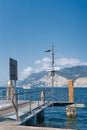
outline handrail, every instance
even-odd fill
[[[39,93],[36,98],[36,99],[38,102],[37,101],[38,105],[38,109],[40,106],[39,102],[42,100],[43,100],[43,104],[45,104],[46,95],[45,93],[44,97],[41,97],[41,95],[38,95],[43,91],[46,93],[46,92],[50,92],[50,90],[36,90],[32,91],[33,90],[26,92],[20,92],[14,93],[13,97],[12,98],[12,103],[14,107],[16,116],[16,120],[19,120],[18,111],[18,101],[21,101],[19,100],[18,99],[18,95],[22,95],[25,94],[23,95],[27,94],[25,95],[29,94],[30,98],[28,99],[29,101],[29,105],[28,103],[29,107],[29,112],[31,113],[32,97],[32,94],[37,92],[38,93]],[[47,93],[48,97],[49,95],[49,93]]]
[[[23,91],[25,92],[18,92],[14,94],[21,94],[30,93],[33,92],[31,93],[36,92],[46,91],[44,92],[48,91],[52,91],[50,89],[46,90],[40,89],[42,90],[32,90],[27,92]]]

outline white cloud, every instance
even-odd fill
[[[37,73],[44,70],[50,70],[52,65],[51,66],[52,62],[52,59],[48,57],[44,57],[43,59],[39,60],[36,61],[35,64],[34,68],[30,67],[30,66],[23,70],[23,72],[21,72],[19,78],[20,76],[21,81],[22,80],[31,74],[32,72]],[[60,70],[60,68],[69,67],[79,65],[87,65],[87,61],[86,63],[82,62],[78,59],[72,58],[62,58],[58,59],[55,59],[55,68],[56,70]]]
[[[78,65],[87,65],[87,63],[82,62],[78,59],[74,58],[61,58],[59,59],[55,59],[55,69],[58,70],[61,68],[68,67],[70,67]],[[38,60],[34,63],[37,65],[35,71],[35,72],[39,72],[43,70],[48,70],[46,69],[50,70],[50,69],[52,65],[51,66],[52,62],[52,59],[48,57],[46,57],[40,60]]]
[[[19,77],[21,77],[18,79],[22,80],[26,78],[28,76],[33,72],[33,68],[29,66],[29,67],[26,68],[22,71],[24,72],[21,72]]]
[[[51,59],[48,57],[46,57],[40,60],[38,60],[35,62],[36,66],[35,72],[39,72],[43,70],[46,70],[46,68],[49,68],[51,63]]]
[[[51,59],[48,57],[46,57],[40,60],[38,60],[34,63],[37,64],[42,64],[51,62]]]
[[[41,62],[42,61],[38,60],[34,63],[37,64],[41,64]]]
[[[69,58],[59,58],[61,59],[56,59],[55,61],[56,65],[63,66],[71,66],[80,65],[81,63],[79,59]]]
[[[51,60],[49,57],[46,57],[42,59],[42,61],[47,63],[52,61]]]
[[[82,63],[81,65],[87,65],[87,61],[86,63]]]

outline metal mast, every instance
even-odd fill
[[[54,87],[54,46],[52,44],[52,68],[51,72],[52,80],[52,87]]]
[[[54,88],[53,90],[54,84],[54,78],[55,74],[54,63],[54,46],[52,44],[52,68],[51,72],[52,80],[52,101],[54,101]]]
[[[53,91],[54,83],[54,78],[55,74],[54,63],[54,46],[52,44],[52,49],[50,50],[44,51],[47,52],[52,52],[52,67],[50,71],[51,71],[52,81],[52,101],[54,101],[54,89]]]

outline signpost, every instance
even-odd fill
[[[11,58],[9,58],[9,70],[10,80],[14,80],[14,81],[18,80],[17,67],[17,61]]]
[[[14,92],[13,99],[14,97],[13,102],[13,104],[15,108],[16,117],[17,121],[19,119],[18,114],[18,100],[16,92],[16,82],[18,79],[17,65],[17,61],[11,58],[9,58],[9,74],[10,80],[13,80],[14,82],[14,87],[13,85]]]

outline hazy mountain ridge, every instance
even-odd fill
[[[57,74],[64,77],[68,79],[77,80],[75,79],[80,78],[87,77],[87,66],[74,66],[76,67],[65,68],[60,71],[57,72]]]
[[[83,87],[87,87],[87,77],[85,78],[80,78],[76,79],[74,86],[77,87],[79,86]]]
[[[77,66],[68,68],[61,69],[61,70],[56,72],[54,79],[54,86],[66,86],[67,84],[69,79],[71,79],[75,81],[75,86],[80,86],[84,87],[82,86],[87,86],[87,66]],[[38,73],[34,73],[28,76],[25,80],[21,81],[18,85],[20,86],[25,85],[29,83],[33,86],[51,86],[52,82],[51,75],[50,77],[50,72],[44,71]]]

